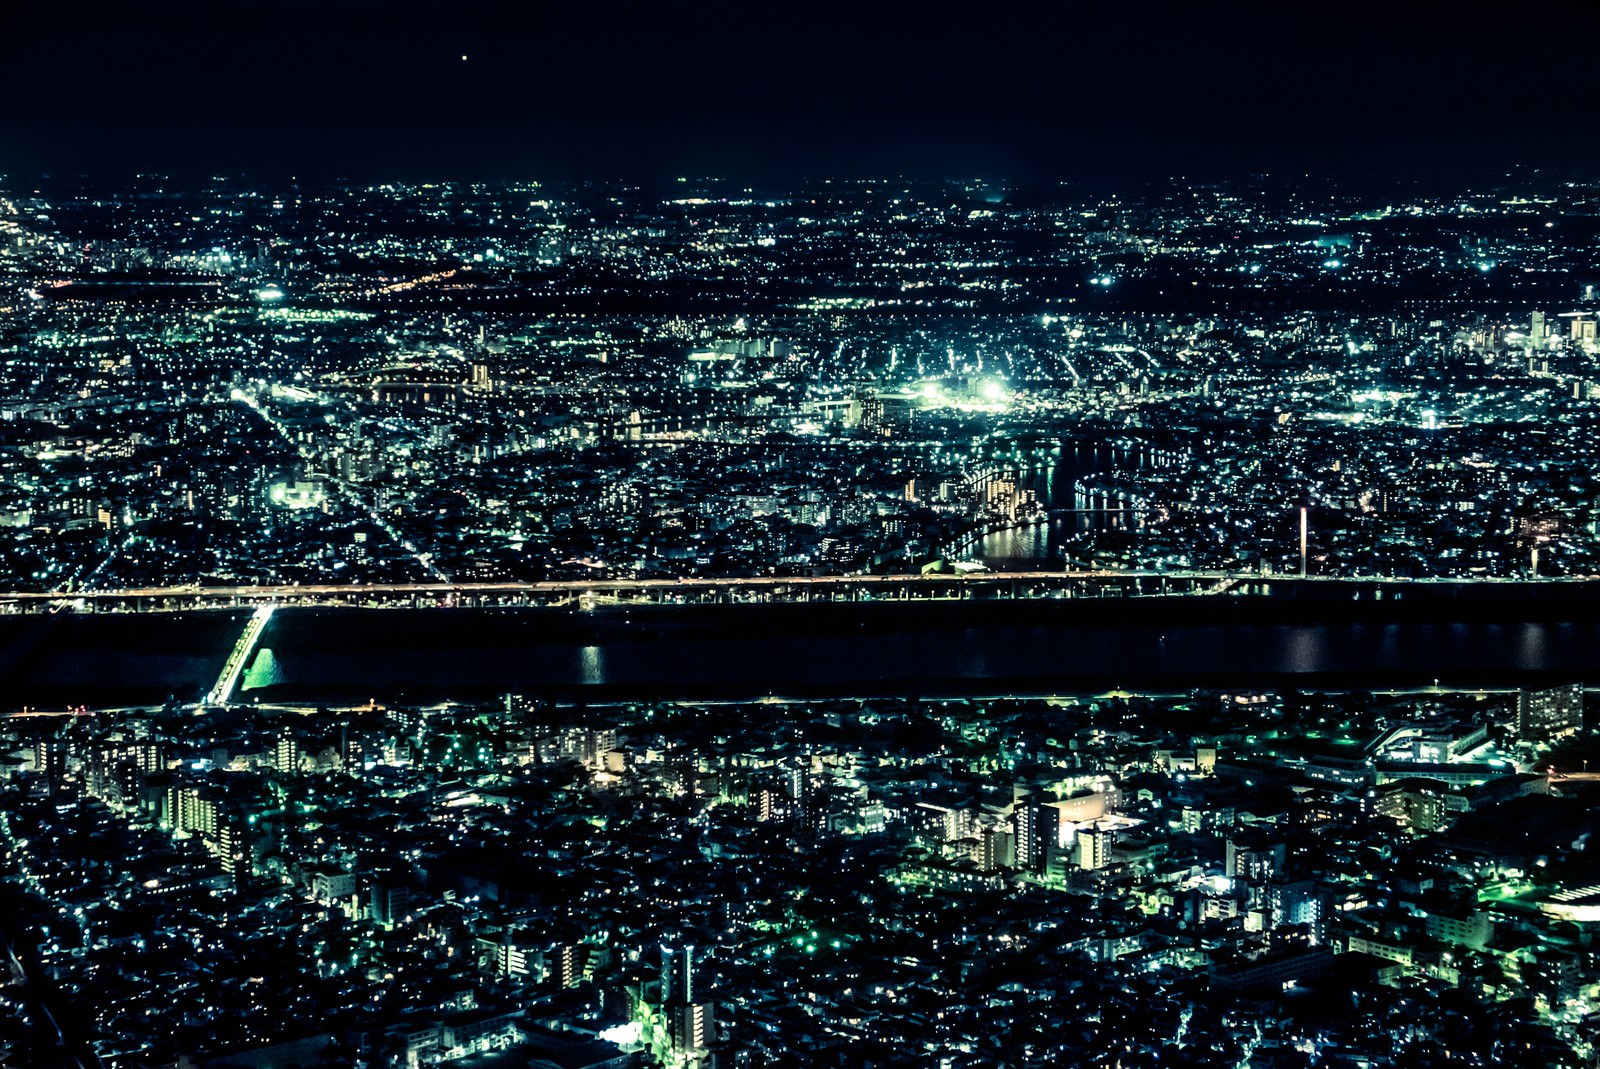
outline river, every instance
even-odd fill
[[[1118,508],[1124,503],[1092,485],[1087,493],[1080,492],[1080,480],[1111,471],[1146,472],[1184,463],[1178,454],[1133,442],[1096,441],[1064,442],[1060,460],[1050,467],[1029,473],[1020,481],[1022,489],[1031,490],[1051,514],[1044,522],[996,531],[980,538],[972,555],[992,569],[1002,571],[1060,567],[1062,563],[1062,548],[1073,536],[1096,530],[1141,528],[1145,521],[1143,512]]]
[[[905,693],[1091,692],[1111,688],[1169,691],[1203,687],[1279,687],[1498,686],[1600,680],[1600,605],[1514,602],[1285,604],[1259,599],[1190,597],[1090,601],[707,606],[576,611],[513,609],[377,610],[286,608],[275,614],[236,696],[244,700],[315,702],[469,699],[520,691],[563,699]],[[245,617],[235,612],[0,619],[0,705],[119,705],[196,699],[213,684]]]

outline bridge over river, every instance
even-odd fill
[[[794,604],[829,602],[1115,598],[1185,595],[1229,595],[1287,600],[1368,600],[1505,598],[1567,599],[1600,597],[1600,576],[1545,580],[1493,579],[1464,580],[1361,576],[1310,576],[1224,571],[1105,570],[974,572],[912,574],[714,578],[561,580],[540,582],[436,582],[393,584],[351,584],[188,586],[41,592],[0,592],[0,612],[137,612],[249,607],[261,605],[384,608],[483,607],[595,607],[603,605]]]
[[[250,587],[5,595],[10,612],[0,612],[0,708],[114,706],[174,700],[201,704],[488,698],[507,693],[546,694],[562,700],[828,694],[1062,693],[1120,687],[1175,691],[1201,686],[1416,686],[1439,680],[1469,687],[1600,680],[1600,580],[1462,582],[1312,578],[1206,573],[1076,573],[883,576],[526,584],[430,584],[384,587]]]

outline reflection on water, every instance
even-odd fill
[[[952,684],[986,685],[1193,686],[1225,679],[1257,686],[1310,677],[1344,680],[1353,685],[1424,685],[1437,678],[1463,685],[1492,686],[1538,674],[1561,681],[1600,682],[1591,652],[1600,638],[1600,622],[1487,624],[1482,622],[1247,624],[1095,624],[1092,615],[1068,625],[764,633],[753,616],[749,631],[716,636],[666,629],[649,635],[622,633],[596,644],[487,644],[468,649],[431,646],[425,632],[402,639],[382,654],[353,655],[297,647],[285,635],[277,644],[282,686],[271,688],[281,696],[315,694],[324,688],[369,688],[375,678],[407,693],[500,693],[540,687],[621,687],[664,695],[731,690],[754,693],[891,684],[921,689]]]
[[[1054,514],[1046,521],[993,532],[979,540],[975,556],[991,568],[1004,571],[1009,565],[1024,568],[1059,564],[1063,561],[1062,546],[1068,538],[1094,530],[1115,530],[1130,526],[1137,528],[1142,524],[1127,513],[1114,511],[1104,512],[1083,511]]]
[[[1302,627],[1290,629],[1284,644],[1282,659],[1285,670],[1297,674],[1319,671],[1325,660],[1321,639],[1323,629]]]
[[[1050,526],[1044,523],[1000,531],[985,536],[980,542],[976,556],[991,567],[1004,569],[1007,562],[1045,562],[1049,560],[1052,542]]]
[[[1067,539],[1094,531],[1142,527],[1142,513],[1120,509],[1117,500],[1097,493],[1084,496],[1075,491],[1079,477],[1115,466],[1137,470],[1145,468],[1143,460],[1098,446],[1086,445],[1074,452],[1070,450],[1057,467],[1021,480],[1022,488],[1032,490],[1051,513],[1047,521],[985,535],[975,548],[974,556],[992,568],[1053,566],[1063,560],[1062,547]]]
[[[1538,624],[1526,623],[1519,627],[1517,638],[1517,663],[1519,667],[1526,668],[1536,667],[1543,663],[1546,653],[1545,636],[1547,628]]]
[[[605,665],[605,652],[602,647],[590,645],[582,647],[579,653],[579,678],[584,685],[596,685],[604,682],[606,678]]]

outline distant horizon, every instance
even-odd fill
[[[982,183],[1015,192],[1142,190],[1170,182],[1216,185],[1324,186],[1357,192],[1410,187],[1440,192],[1488,186],[1545,182],[1600,183],[1600,160],[1555,157],[1545,161],[1498,161],[1469,168],[1436,162],[1407,167],[1345,169],[1284,163],[1226,169],[1199,165],[1170,169],[1130,164],[1115,170],[1018,168],[848,167],[802,170],[764,169],[749,163],[720,170],[714,168],[654,166],[581,168],[557,163],[516,165],[482,163],[451,169],[372,163],[344,168],[329,160],[301,168],[282,161],[275,165],[239,160],[174,160],[165,165],[76,160],[54,164],[10,157],[0,148],[0,181],[82,181],[115,186],[157,179],[196,184],[218,181],[244,181],[280,184],[303,183],[316,186],[404,184],[626,184],[667,189],[681,183],[739,183],[761,190],[792,190],[816,183]]]

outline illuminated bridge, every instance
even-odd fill
[[[226,661],[217,681],[205,699],[209,704],[222,705],[228,702],[245,668],[254,652],[261,635],[276,608],[274,604],[269,603],[257,607],[247,622],[243,631]]]
[[[0,592],[0,612],[95,611],[150,611],[297,605],[396,608],[515,606],[589,608],[605,605],[777,603],[1098,598],[1199,595],[1324,600],[1397,600],[1414,596],[1460,598],[1477,596],[1600,599],[1600,577],[1545,580],[1486,579],[1464,580],[1375,577],[1305,577],[1255,572],[1082,570],[1057,572],[999,572],[789,577],[564,580],[540,582],[505,582],[154,587],[70,592]]]

